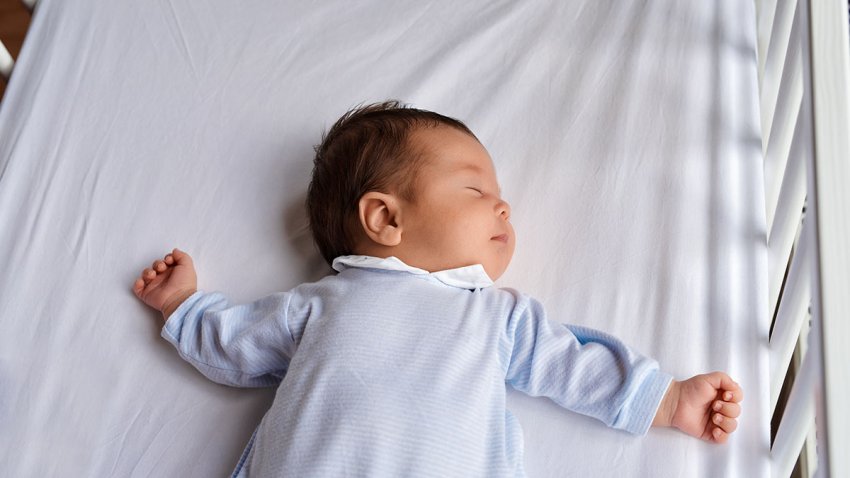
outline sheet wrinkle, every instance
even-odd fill
[[[181,414],[165,423],[157,426],[156,432],[154,434],[152,439],[145,444],[141,452],[135,460],[128,476],[135,476],[135,472],[142,463],[146,461],[145,459],[153,446],[156,445],[160,450],[159,456],[161,457],[165,452],[171,448],[170,444],[174,441],[175,433],[178,433],[187,427],[191,420],[183,420],[181,426],[168,435],[167,443],[163,446],[159,438],[163,431],[173,422],[178,418],[183,418],[186,413]],[[153,460],[154,464],[160,460]]]
[[[88,35],[82,39],[85,45],[81,48],[83,55],[79,63],[83,67],[74,77],[72,84],[71,101],[69,105],[62,109],[63,113],[62,126],[59,131],[59,136],[54,148],[46,155],[45,164],[48,169],[46,185],[36,188],[40,192],[34,218],[29,224],[27,228],[28,233],[27,244],[32,244],[40,234],[42,219],[46,209],[50,209],[52,203],[48,201],[48,197],[58,193],[53,185],[58,172],[63,163],[60,159],[61,152],[65,151],[70,128],[68,124],[75,107],[79,101],[82,80],[90,65],[89,58],[91,51],[92,29],[86,29]],[[62,188],[58,188],[61,194]]]
[[[586,14],[596,16],[583,22],[592,23],[604,22],[599,28],[590,31],[579,47],[598,51],[600,43],[604,45],[610,32],[619,32],[623,38],[629,38],[629,42],[623,43],[629,47],[603,55],[591,55],[587,67],[580,65],[576,70],[578,91],[588,91],[587,94],[576,95],[579,104],[569,108],[572,120],[566,128],[570,130],[579,125],[587,110],[599,100],[592,92],[597,89],[597,85],[607,85],[610,77],[621,63],[622,57],[627,56],[629,61],[640,52],[640,48],[635,48],[632,42],[643,41],[644,35],[639,34],[645,29],[641,26],[649,20],[644,13],[646,5],[631,4],[631,8],[611,8],[599,14],[599,9],[604,8],[601,3],[595,10]],[[629,97],[620,90],[612,90],[619,92],[611,98],[621,98],[619,105]],[[598,115],[603,118],[613,118],[609,115]],[[618,139],[616,135],[606,135],[606,138],[611,137]],[[601,131],[605,131],[604,124]],[[597,111],[591,110],[591,114]],[[581,14],[585,13],[583,8]]]
[[[171,17],[176,24],[177,36],[174,35],[174,28],[172,27],[169,31],[173,39],[179,38],[179,44],[181,53],[185,62],[189,64],[194,80],[200,80],[191,50],[184,34],[184,30],[180,21],[179,16],[176,11],[172,0],[166,0],[170,11]]]
[[[511,42],[507,53],[502,56],[502,62],[496,64],[494,69],[479,72],[481,87],[493,92],[489,95],[480,97],[470,105],[473,115],[485,117],[496,117],[499,125],[506,121],[513,121],[497,110],[498,104],[493,98],[510,98],[520,83],[526,88],[537,89],[540,75],[536,68],[527,68],[537,57],[541,48],[546,49],[545,26],[552,23],[543,20],[537,29],[525,26],[523,30],[529,33],[525,35],[519,34],[520,41]],[[506,43],[506,35],[515,33],[517,29],[511,26],[519,24],[526,26],[531,22],[537,22],[539,16],[554,18],[553,12],[540,12],[535,16],[528,13],[531,9],[526,2],[505,3],[501,9],[494,7],[491,13],[491,20],[482,21],[479,31],[473,33],[479,41],[478,46],[490,43]],[[509,56],[513,61],[513,67],[508,69],[504,63]],[[514,80],[525,73],[533,73],[519,80]],[[547,70],[551,71],[551,67],[547,63]],[[510,126],[509,130],[516,129]],[[474,54],[468,56],[475,58]],[[469,50],[474,50],[472,45]]]
[[[539,58],[542,54],[551,59],[549,39],[541,36],[539,32],[545,32],[555,16],[546,14],[529,15],[522,9],[523,3],[515,3],[516,7],[508,12],[501,20],[501,24],[522,23],[528,27],[518,31],[505,28],[506,32],[499,31],[499,24],[495,24],[485,29],[480,36],[490,35],[494,37],[499,36],[503,41],[507,41],[517,47],[511,54],[504,57],[500,67],[504,69],[503,78],[498,75],[492,75],[499,80],[493,82],[491,87],[494,91],[494,96],[498,97],[506,95],[522,86],[538,89],[540,78],[538,69],[541,62]],[[547,83],[547,92],[551,90],[552,75],[547,74],[543,77]],[[547,71],[551,71],[551,62],[547,61],[543,64]],[[485,108],[478,106],[475,111],[487,111],[493,108]],[[499,122],[511,120],[498,114]],[[489,104],[487,100],[482,100],[482,106]],[[506,33],[513,36],[508,39],[504,38]]]
[[[131,432],[142,413],[145,409],[138,409],[133,418],[129,424],[121,435],[121,442],[118,448],[117,453],[113,462],[112,467],[108,476],[116,476],[115,472],[122,457],[124,453],[128,435]]]
[[[77,265],[84,251],[85,265],[85,270],[90,270],[89,249],[88,239],[89,221],[96,216],[93,210],[93,199],[96,195],[101,173],[101,162],[96,159],[100,156],[95,154],[88,166],[81,182],[81,186],[79,204],[82,213],[74,217],[74,221],[71,232],[69,236],[73,245],[71,249],[73,262]],[[89,179],[94,175],[93,180]],[[103,141],[99,144],[102,145]]]
[[[3,161],[0,167],[0,186],[4,185],[3,179],[6,174],[7,169],[11,163],[10,159],[15,155],[20,138],[23,133],[23,129],[19,129],[14,132],[14,135],[11,140],[7,144],[9,145],[8,152],[4,151],[2,157],[0,157]],[[0,199],[4,198],[3,192],[9,190],[9,188],[0,187]],[[4,211],[6,210],[0,202],[0,211]]]
[[[226,65],[223,69],[226,73],[224,78],[217,84],[216,89],[204,98],[205,102],[207,100],[211,101],[216,98],[220,98],[224,94],[230,90],[230,86],[233,80],[234,73],[242,69],[242,62],[246,61],[248,56],[246,52],[250,43],[251,33],[245,38],[241,39],[238,43],[234,42],[233,44],[238,46],[238,50],[234,56],[235,60],[230,64]],[[223,101],[216,101],[215,104],[219,111],[223,112]]]
[[[376,61],[376,63],[381,63],[381,60],[385,59],[388,54],[395,51],[402,39],[417,26],[418,26],[421,19],[430,11],[431,11],[434,4],[430,3],[424,4],[424,9],[419,12],[415,17],[411,19],[403,29],[394,36],[394,38],[388,41],[386,46]]]
[[[452,39],[443,42],[443,46],[434,48],[432,53],[420,58],[421,66],[412,68],[401,82],[403,84],[421,86],[431,83],[438,85],[445,82],[433,79],[436,72],[444,73],[455,68],[467,68],[466,61],[458,61],[458,58],[474,58],[474,54],[465,57],[463,52],[468,50],[474,51],[470,44],[480,40],[489,32],[493,31],[507,20],[504,11],[511,11],[511,4],[503,4],[501,8],[488,4],[492,11],[479,12],[474,25],[466,24],[467,28],[456,31]],[[497,77],[489,81],[495,84]],[[447,67],[439,68],[440,65],[447,65]],[[478,80],[487,81],[486,77]]]
[[[83,218],[77,220],[77,226],[72,234],[73,242],[72,256],[75,262],[80,256],[80,252],[84,246],[84,242],[87,237],[88,229],[88,225],[90,212],[87,211],[82,217]],[[90,268],[86,267],[86,271]]]

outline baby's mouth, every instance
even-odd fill
[[[507,243],[509,239],[507,234],[503,234],[492,237],[491,236],[491,240],[499,241],[500,242]]]

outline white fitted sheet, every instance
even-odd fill
[[[768,476],[769,441],[765,227],[757,100],[753,2],[660,0],[646,3],[590,0],[534,2],[329,2],[308,6],[273,2],[41,0],[0,110],[0,459],[5,476],[220,476],[228,474],[273,396],[273,390],[237,390],[208,382],[159,337],[157,316],[134,297],[129,286],[141,269],[176,245],[194,254],[202,286],[244,302],[330,273],[311,244],[302,206],[311,169],[312,147],[335,119],[354,104],[392,98],[463,119],[477,133],[494,158],[519,239],[513,264],[498,284],[518,288],[542,300],[553,319],[591,326],[620,336],[679,378],[714,369],[727,370],[745,387],[746,398],[739,430],[725,446],[712,446],[671,430],[654,430],[640,439],[563,410],[548,401],[510,393],[509,405],[524,426],[526,467],[529,476]]]

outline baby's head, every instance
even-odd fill
[[[486,150],[471,131],[460,121],[432,112],[404,107],[393,101],[356,108],[347,113],[334,124],[317,147],[312,178],[308,191],[307,207],[311,230],[319,250],[329,264],[339,255],[358,254],[384,257],[395,256],[409,265],[433,272],[481,263],[493,281],[501,276],[509,264],[515,245],[514,231],[509,221],[510,207],[500,196],[500,190],[493,164]]]

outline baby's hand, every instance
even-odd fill
[[[197,281],[196,274],[191,257],[186,253],[175,248],[172,253],[166,255],[163,260],[154,261],[151,267],[143,270],[140,278],[135,281],[133,288],[134,293],[146,304],[161,312],[166,320],[182,302],[197,290]]]
[[[658,412],[655,423],[673,426],[692,436],[716,443],[725,443],[729,435],[737,429],[737,418],[742,410],[739,404],[743,398],[743,390],[729,376],[721,372],[714,372],[708,374],[698,375],[682,382],[674,381],[671,385]]]

